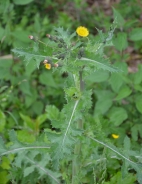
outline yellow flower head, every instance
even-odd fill
[[[89,32],[87,28],[82,26],[81,26],[77,28],[76,31],[79,36],[83,37],[87,37],[89,34]]]
[[[45,68],[47,69],[51,69],[51,64],[45,63]]]
[[[116,134],[112,134],[112,136],[114,139],[118,139],[119,137],[120,136]]]

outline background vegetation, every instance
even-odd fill
[[[12,128],[16,131],[18,140],[23,143],[31,143],[35,142],[44,129],[49,128],[53,130],[45,112],[46,105],[55,105],[60,111],[65,103],[63,85],[68,74],[52,73],[52,70],[46,71],[42,63],[38,71],[34,63],[30,62],[27,68],[27,63],[11,53],[11,49],[27,47],[31,46],[31,40],[27,37],[30,35],[36,36],[46,42],[46,34],[52,35],[55,27],[63,27],[74,32],[78,26],[82,25],[88,28],[90,32],[90,38],[98,39],[97,28],[106,32],[109,28],[113,21],[113,17],[117,15],[118,21],[118,25],[113,38],[113,47],[105,49],[105,54],[109,56],[112,64],[122,69],[124,73],[111,73],[99,70],[93,74],[89,75],[86,84],[87,88],[93,90],[92,98],[93,102],[90,112],[90,121],[97,124],[96,126],[101,124],[102,134],[112,143],[119,148],[124,148],[125,152],[125,156],[142,161],[142,151],[141,147],[142,139],[142,15],[141,11],[142,7],[142,2],[138,0],[99,1],[83,0],[73,0],[75,1],[61,0],[54,1],[46,0],[24,0],[1,0],[0,3],[0,93],[0,132],[1,136],[7,145],[11,144],[8,133]],[[88,171],[87,175],[82,183],[99,183],[111,184],[122,183],[129,184],[138,183],[136,172],[132,169],[128,168],[128,172],[124,175],[122,161],[111,159],[107,163],[103,161],[98,165],[93,168],[93,176],[94,180],[90,181],[92,171]],[[1,157],[0,170],[0,184],[26,182],[26,177],[32,178],[33,183],[44,183],[45,179],[33,180],[35,174],[30,176],[28,169],[24,171],[24,178],[22,168],[19,172],[15,166],[13,153],[10,155]],[[100,153],[111,157],[105,148],[101,148]],[[65,168],[62,168],[62,178],[66,178]],[[120,135],[118,139],[113,139],[112,133]],[[87,155],[93,150],[84,148]],[[27,166],[23,164],[21,168]]]

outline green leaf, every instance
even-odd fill
[[[1,171],[0,174],[0,184],[7,184],[8,180],[9,180],[9,176],[7,172],[5,171]]]
[[[17,5],[25,5],[30,3],[34,0],[23,0],[25,1],[21,0],[13,0],[13,2]]]
[[[38,115],[42,114],[43,110],[44,107],[43,102],[39,101],[34,101],[33,105],[32,103],[32,108],[33,112],[34,112]]]
[[[118,126],[123,123],[123,121],[127,119],[128,115],[127,116],[127,112],[124,108],[118,107],[113,107],[108,114],[108,118],[109,117],[111,122],[116,126]]]
[[[26,167],[24,170],[24,177],[28,176],[30,173],[34,172],[35,168],[35,166],[33,165],[29,167]]]
[[[36,68],[36,66],[34,62],[30,62],[27,67],[26,65],[25,68],[26,71],[25,72],[26,76],[30,76],[32,73]]]
[[[25,60],[27,64],[32,61],[34,61],[36,66],[38,67],[36,68],[39,68],[40,62],[45,59],[47,58],[47,56],[40,53],[36,50],[32,50],[35,48],[33,47],[34,48],[20,49],[12,49],[12,53],[13,52],[20,57],[24,57],[25,59],[23,60]]]
[[[9,69],[12,65],[13,61],[10,59],[0,59],[0,68],[8,68]]]
[[[26,82],[22,82],[19,86],[22,92],[26,95],[32,96],[32,94],[30,90],[30,85],[28,81],[24,81]]]
[[[27,143],[33,143],[36,139],[35,135],[30,132],[31,131],[25,130],[18,130],[17,133],[17,137],[20,142]]]
[[[138,134],[139,126],[138,125],[134,125],[131,129],[132,135],[132,139],[135,141],[139,140],[138,139]]]
[[[119,11],[117,11],[113,6],[112,9],[113,7],[113,12],[114,16],[116,19],[119,26],[122,27],[124,25],[125,21],[121,14],[120,15]]]
[[[93,64],[93,65],[97,67],[97,69],[101,69],[106,70],[112,72],[121,72],[121,70],[115,67],[105,63],[102,63],[98,61],[92,59],[84,58],[79,59],[86,62],[89,62]]]
[[[118,33],[116,37],[113,39],[113,43],[116,49],[120,51],[121,51],[127,48],[128,46],[127,38],[127,34],[123,32],[119,32],[121,33]]]
[[[59,120],[59,113],[60,113],[58,109],[58,108],[53,105],[48,105],[47,107],[46,105],[47,118],[51,120],[56,120],[54,119]]]
[[[97,115],[101,114],[105,114],[109,109],[112,105],[113,102],[112,99],[101,99],[103,100],[98,100],[95,105],[95,110],[94,114]]]
[[[0,155],[7,150],[5,146],[5,144],[1,136],[0,139]]]
[[[4,92],[4,90],[8,88],[8,86],[2,86],[0,89],[0,93]]]
[[[51,106],[46,106],[47,118],[51,120],[51,123],[53,127],[57,128],[61,128],[62,124],[63,125],[62,121],[63,115],[62,117],[62,113],[59,112],[58,108],[57,108],[53,105],[49,105]]]
[[[3,37],[4,33],[4,30],[1,26],[0,29],[0,42]]]
[[[142,40],[142,28],[133,28],[135,29],[131,29],[133,30],[131,31],[129,36],[130,40],[135,41],[137,41]]]
[[[130,150],[131,146],[130,138],[127,136],[125,136],[124,141],[124,147],[126,150]]]
[[[6,118],[3,112],[0,110],[0,132],[2,132],[5,126],[6,120]]]
[[[41,116],[40,114],[36,120],[39,124],[40,126],[44,121],[45,123],[46,118],[47,120],[47,115],[46,114],[42,114]]]
[[[142,95],[138,95],[137,97],[136,95],[136,102],[135,100],[137,110],[141,113],[142,113]]]
[[[109,182],[104,182],[104,184],[119,184],[117,183],[124,184],[134,184],[136,180],[136,176],[133,174],[129,173],[123,177],[122,174],[122,172],[118,172],[116,173],[111,177]]]
[[[119,92],[115,99],[116,100],[120,100],[127,97],[131,94],[132,90],[127,86],[123,87],[122,87]]]
[[[96,89],[94,92],[98,99],[98,100],[107,99],[105,98],[113,99],[114,95],[114,93],[113,93],[109,90],[100,90]]]
[[[92,83],[97,82],[103,82],[108,80],[109,76],[109,75],[108,71],[105,71],[99,70],[97,71],[92,74],[88,76],[87,76],[86,80]]]
[[[99,114],[105,114],[109,109],[112,105],[114,96],[114,93],[110,92],[112,91],[106,90],[101,91],[103,90],[95,90],[95,93],[98,99],[98,100],[95,105],[95,109],[94,114],[95,116]]]
[[[35,126],[34,122],[33,121],[30,117],[27,116],[22,114],[21,112],[20,115],[21,117],[24,121],[25,125],[33,130],[34,130]]]
[[[118,92],[121,86],[122,86],[124,82],[122,77],[121,74],[117,73],[112,73],[110,78],[109,81],[110,84],[112,89],[114,90],[112,91]]]
[[[10,68],[12,65],[13,61],[9,59],[0,59],[0,79],[11,79]]]
[[[46,70],[45,72],[41,73],[39,79],[42,85],[43,84],[47,86],[50,86],[56,88],[57,88],[57,85],[53,77],[53,74],[49,71]]]
[[[15,39],[25,43],[30,43],[30,39],[28,37],[30,33],[31,32],[28,32],[24,30],[16,29],[18,30],[16,30],[13,32],[12,33],[13,37],[15,37]]]
[[[139,67],[138,71],[137,72],[133,74],[134,80],[135,85],[136,84],[140,84],[142,81],[142,65],[137,66]]]
[[[142,92],[142,88],[141,84],[139,85],[134,85],[134,89],[137,91],[138,91]]]
[[[4,170],[5,169],[9,170],[11,168],[10,165],[10,159],[8,157],[4,156],[2,158],[1,166]]]

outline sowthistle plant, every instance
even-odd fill
[[[107,166],[107,159],[123,159],[123,170],[127,171],[129,166],[135,169],[137,173],[139,182],[142,182],[140,164],[138,164],[136,158],[131,154],[133,160],[130,159],[129,156],[124,154],[120,151],[105,138],[105,142],[103,141],[104,137],[103,131],[101,128],[101,124],[98,120],[98,117],[92,117],[89,111],[92,105],[92,101],[91,97],[92,93],[92,89],[86,89],[86,80],[89,75],[97,71],[97,70],[115,72],[122,72],[119,68],[114,67],[104,53],[104,48],[112,45],[112,38],[116,25],[116,21],[114,21],[108,33],[104,33],[100,30],[98,30],[98,35],[99,39],[89,39],[89,30],[84,27],[78,27],[76,31],[72,34],[62,28],[55,28],[55,35],[47,34],[47,42],[45,43],[33,36],[28,36],[33,42],[33,46],[27,48],[15,49],[11,50],[17,55],[23,57],[27,64],[27,68],[29,62],[35,62],[38,69],[41,63],[43,64],[47,70],[51,70],[54,72],[67,73],[66,81],[64,84],[64,88],[66,103],[61,111],[53,105],[48,105],[46,108],[47,118],[51,121],[52,129],[45,129],[33,144],[24,144],[18,141],[16,134],[13,129],[10,133],[9,132],[11,144],[5,147],[1,138],[0,156],[13,154],[12,163],[13,168],[10,173],[13,177],[13,181],[17,182],[26,183],[30,181],[33,183],[59,183],[75,184],[84,183],[104,183]],[[112,134],[113,138],[117,139],[120,135]],[[110,153],[106,151],[110,149]]]

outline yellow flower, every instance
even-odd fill
[[[81,26],[77,28],[76,31],[79,36],[83,37],[87,37],[89,34],[89,33],[88,29],[82,26]]]
[[[51,64],[45,63],[45,68],[47,69],[51,69]]]
[[[118,139],[119,137],[120,136],[116,134],[112,134],[112,136],[114,139]]]

